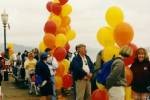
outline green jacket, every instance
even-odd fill
[[[114,62],[113,62],[111,67],[112,67],[111,73],[109,75],[106,80],[106,88],[109,89],[114,86],[126,86],[127,82],[125,76],[125,65],[123,61],[120,57],[116,58],[115,58]]]

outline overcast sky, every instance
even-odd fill
[[[132,42],[139,46],[145,47],[149,47],[150,45],[150,0],[70,0],[69,2],[72,6],[73,10],[71,15],[71,26],[76,32],[77,33],[77,37],[71,43],[73,48],[77,43],[84,43],[88,45],[88,47],[90,47],[94,49],[101,49],[101,47],[98,43],[96,39],[96,35],[99,28],[106,25],[106,22],[104,17],[106,12],[107,8],[113,5],[119,6],[123,10],[125,17],[125,21],[132,25],[133,28],[135,33],[134,35],[134,39]],[[49,16],[49,13],[46,8],[46,3],[50,0],[0,0],[0,12],[1,14],[5,8],[6,11],[9,15],[10,30],[7,30],[7,42],[11,42],[16,44],[20,44],[22,45],[38,47],[39,43],[42,39],[44,35],[43,28],[48,16]],[[3,28],[1,20],[0,21],[0,44],[4,43],[3,42]]]

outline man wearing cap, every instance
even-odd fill
[[[55,81],[54,77],[56,72],[56,70],[58,67],[58,63],[56,59],[52,54],[52,50],[50,48],[46,48],[45,51],[48,55],[47,62],[48,66],[50,70],[51,74],[50,81],[51,79],[53,89],[53,93],[52,100],[56,100],[56,96],[55,89],[56,91],[55,86]]]
[[[79,44],[78,47],[78,52],[77,56],[74,57],[70,65],[70,66],[72,69],[73,77],[75,82],[76,88],[76,100],[91,100],[91,82],[90,82],[94,68],[94,66],[89,56],[87,56],[86,51],[86,46],[83,44]]]
[[[49,68],[47,64],[48,53],[47,55],[47,53],[43,53],[42,55],[41,53],[40,60],[37,64],[36,67],[36,71],[35,69],[37,79],[39,79],[39,81],[38,85],[40,85],[40,92],[41,96],[40,100],[51,100],[51,95],[53,95],[53,91],[51,81],[50,83],[50,78],[51,76]]]

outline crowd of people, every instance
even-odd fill
[[[40,53],[39,50],[36,48],[29,52],[26,49],[23,53],[19,52],[15,55],[9,58],[11,63],[11,67],[7,68],[10,73],[13,72],[14,78],[17,81],[22,81],[28,83],[29,83],[29,94],[31,94],[35,92],[35,94],[39,95],[40,93],[40,100],[57,100],[57,97],[55,85],[55,74],[57,70],[58,66],[58,63],[55,57],[53,56],[52,51],[50,48],[46,48],[44,53]],[[73,56],[70,60],[70,55],[71,53],[68,53],[69,55],[65,57],[71,61],[68,73],[72,75],[73,81],[74,100],[92,100],[91,96],[93,91],[97,89],[96,82],[96,77],[98,73],[100,73],[102,66],[104,63],[102,56],[102,49],[97,55],[95,63],[91,60],[87,53],[87,50],[86,45],[82,44],[78,44],[75,49],[75,53],[72,53]],[[150,63],[149,58],[147,52],[144,48],[138,48],[136,52],[134,61],[130,68],[133,74],[133,80],[131,83],[131,87],[133,92],[132,96],[133,100],[149,100],[150,98]],[[128,52],[127,48],[121,48],[119,55],[114,55],[112,59],[114,59],[111,66],[111,70],[107,78],[106,77],[105,87],[108,91],[109,100],[125,100],[125,88],[127,85],[127,81],[125,77],[125,64],[123,60],[123,59],[128,57],[130,56],[132,52]],[[2,69],[3,71],[3,58],[1,54],[0,56],[0,86],[3,78]]]

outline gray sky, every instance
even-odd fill
[[[107,8],[113,5],[115,5],[121,7],[124,13],[125,17],[125,21],[132,25],[133,28],[135,33],[133,43],[135,43],[137,46],[148,47],[150,46],[150,0],[70,0],[69,2],[72,6],[73,10],[71,16],[71,27],[76,31],[77,35],[76,39],[72,41],[71,42],[73,48],[75,44],[80,43],[84,43],[88,45],[88,47],[99,50],[101,47],[96,39],[96,35],[99,28],[106,25],[106,22],[104,17],[106,12]],[[20,44],[28,46],[34,46],[34,47],[38,46],[44,35],[43,28],[48,16],[49,16],[49,13],[46,8],[46,3],[50,0],[0,0],[0,12],[1,14],[5,8],[6,11],[9,15],[9,21],[11,29],[7,31],[7,42],[11,42],[16,44]],[[1,20],[0,21],[0,44],[3,43],[3,28]]]

